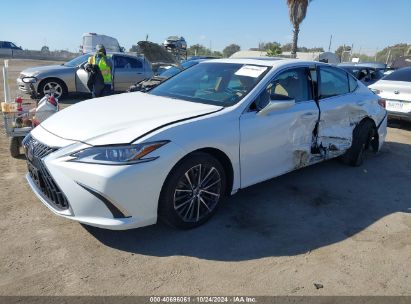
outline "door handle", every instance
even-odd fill
[[[363,101],[359,102],[357,102],[357,105],[359,106],[363,106],[367,103]]]

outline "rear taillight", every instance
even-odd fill
[[[379,98],[378,103],[381,107],[386,108],[386,100],[384,99],[380,99]]]

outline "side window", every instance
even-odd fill
[[[311,84],[308,77],[309,72],[308,68],[303,67],[301,68],[291,69],[283,72],[277,76],[275,78],[260,95],[255,102],[251,105],[249,110],[253,111],[264,108],[268,103],[270,99],[275,100],[291,100],[293,99],[297,102],[307,101],[312,99]]]
[[[348,80],[348,76],[346,72],[342,70],[330,67],[320,67],[320,78],[319,95],[320,99],[341,95],[345,94],[350,92],[349,82]]]
[[[352,75],[348,74],[349,83],[350,91],[350,92],[354,92],[358,87],[358,85],[357,81]]]
[[[116,56],[115,59],[115,68],[122,69],[133,69],[142,68],[143,66],[141,61],[135,58],[126,57],[122,56]]]
[[[310,87],[308,79],[308,72],[306,68],[298,68],[296,69],[288,70],[282,73],[275,78],[270,84],[267,88],[268,93],[271,98],[278,95],[286,97],[285,99],[293,99],[297,102],[306,101],[311,99],[311,94]]]

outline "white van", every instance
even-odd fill
[[[104,46],[107,52],[121,52],[124,50],[123,49],[119,44],[116,38],[104,35],[100,35],[95,33],[85,33],[82,37],[82,44],[80,47],[80,52],[83,54],[94,52],[95,52],[96,46],[96,45],[100,44]]]

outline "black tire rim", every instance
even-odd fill
[[[198,164],[185,172],[185,174],[180,177],[174,192],[174,209],[181,220],[188,223],[195,223],[199,222],[208,216],[216,207],[219,201],[221,195],[222,185],[221,177],[219,171],[213,166],[202,164]]]

